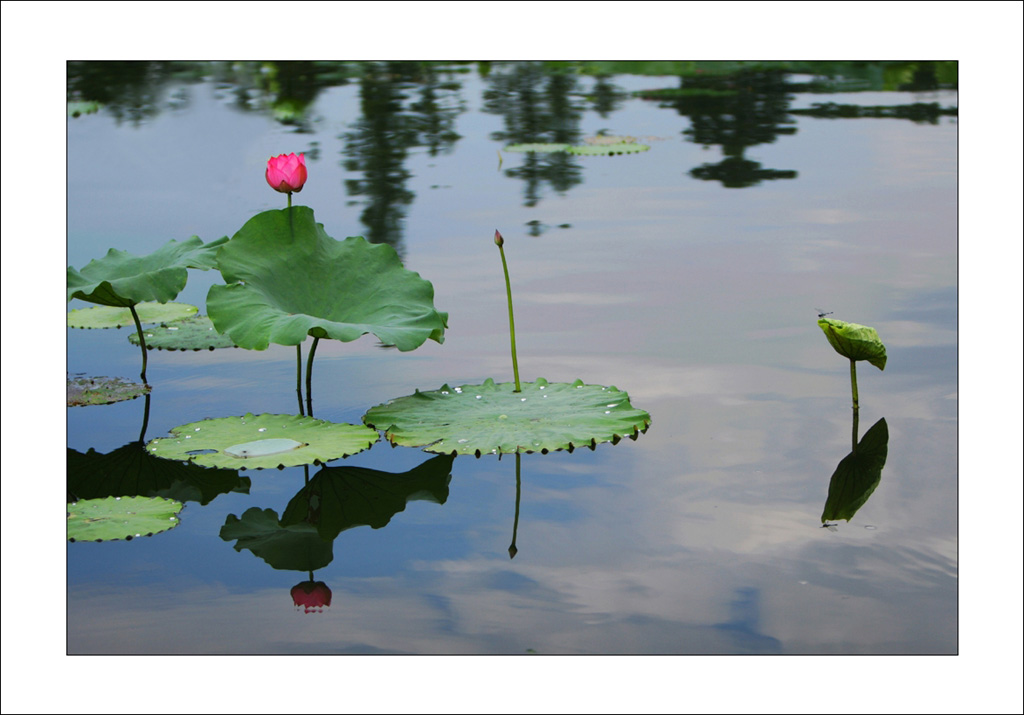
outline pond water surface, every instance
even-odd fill
[[[432,493],[418,493],[381,528],[362,526],[340,532],[330,562],[311,577],[331,589],[331,606],[309,614],[293,605],[291,591],[309,572],[276,567],[219,535],[224,524],[254,507],[280,514],[305,483],[304,468],[244,471],[232,490],[187,502],[177,529],[130,541],[67,544],[69,653],[801,654],[805,653],[946,654],[958,652],[957,429],[957,101],[955,65],[870,65],[843,67],[841,79],[805,66],[719,73],[713,66],[679,66],[685,77],[620,63],[595,76],[586,65],[500,64],[181,64],[69,65],[69,99],[98,102],[98,108],[68,118],[68,265],[79,268],[114,247],[144,256],[171,239],[230,237],[252,214],[285,206],[263,179],[268,156],[305,151],[310,179],[294,203],[311,207],[329,235],[387,242],[434,287],[436,308],[450,313],[446,339],[407,353],[380,349],[373,338],[319,344],[313,382],[315,417],[358,424],[368,408],[418,390],[512,379],[505,294],[494,229],[506,238],[522,379],[615,385],[652,416],[651,428],[637,439],[567,452],[523,455],[518,498],[514,457],[457,457]],[[162,437],[181,423],[251,413],[297,414],[294,349],[273,345],[265,351],[150,352],[150,409],[143,400],[67,409],[69,453],[111,452],[136,440]],[[850,519],[821,522],[832,475],[851,448],[849,363],[831,348],[817,324],[818,312],[876,328],[889,353],[884,372],[859,362],[859,436],[884,417],[889,437],[881,480]],[[68,373],[138,378],[140,356],[125,330],[68,330]],[[630,136],[650,150],[616,157],[507,152],[511,143],[581,143],[602,134]],[[330,465],[404,473],[432,459],[427,452],[381,444]],[[202,306],[219,273],[193,271],[179,300]]]

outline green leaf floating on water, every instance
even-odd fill
[[[101,499],[87,499],[67,504],[67,536],[69,541],[97,541],[128,540],[142,536],[149,536],[166,531],[177,526],[180,522],[178,515],[183,506],[179,501],[158,497],[109,497]]]
[[[67,317],[67,326],[73,328],[98,329],[136,327],[130,309],[124,307],[102,306],[94,306],[87,308],[70,310]],[[141,324],[164,323],[186,319],[198,313],[198,308],[192,305],[174,302],[162,303],[148,301],[135,305]]]
[[[282,468],[307,464],[320,464],[354,454],[366,449],[380,438],[375,431],[365,426],[330,422],[302,416],[266,414],[247,414],[241,417],[215,418],[187,424],[171,429],[171,437],[154,439],[146,446],[150,453],[160,458],[194,462],[201,466],[234,469],[257,469]]]
[[[571,145],[566,143],[525,143],[523,144],[513,144],[507,146],[503,149],[508,152],[535,153],[550,153],[565,152],[569,149]]]
[[[76,298],[101,305],[126,307],[146,301],[165,303],[174,299],[187,284],[187,269],[194,268],[205,270],[215,267],[215,253],[228,239],[224,237],[204,245],[198,237],[194,236],[183,243],[172,240],[151,254],[140,257],[112,248],[103,259],[93,260],[81,270],[67,268],[67,301]]]
[[[230,338],[217,332],[211,320],[206,316],[196,315],[185,319],[144,330],[146,344],[149,349],[178,350],[212,350],[220,348],[238,348]],[[128,340],[134,345],[139,345],[139,337],[137,331],[128,335]]]
[[[67,407],[110,404],[137,398],[150,392],[151,386],[130,382],[121,378],[97,377],[93,378],[85,377],[67,379]]]
[[[887,359],[885,346],[878,337],[877,331],[873,328],[862,325],[826,318],[820,318],[818,323],[832,347],[841,355],[855,361],[865,360],[879,369],[884,370]]]
[[[567,152],[574,155],[591,156],[598,156],[637,153],[647,151],[651,148],[647,145],[631,142],[621,142],[619,143],[592,145],[572,146],[568,148]]]
[[[415,349],[428,339],[443,342],[448,315],[434,309],[432,283],[405,269],[394,249],[385,244],[371,244],[360,236],[337,241],[326,234],[309,207],[299,206],[288,209],[263,212],[250,219],[218,253],[219,267],[228,285],[213,285],[208,293],[207,310],[216,328],[243,348],[263,350],[270,344],[299,345],[307,335],[349,342],[369,333],[404,352]]]
[[[539,377],[534,383],[522,383],[520,393],[514,392],[514,383],[495,383],[490,378],[481,385],[444,386],[438,390],[417,393],[371,408],[363,418],[364,422],[385,431],[385,437],[394,445],[421,447],[436,453],[472,455],[569,450],[582,446],[593,447],[602,442],[616,443],[623,437],[635,438],[650,425],[650,414],[631,406],[628,395],[614,387],[587,385],[579,380],[573,383],[553,383]]]

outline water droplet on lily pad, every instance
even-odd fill
[[[255,441],[231,446],[223,450],[228,455],[240,458],[247,458],[267,456],[293,450],[303,446],[303,443],[287,438],[276,438]]]

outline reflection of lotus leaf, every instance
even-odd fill
[[[218,265],[228,285],[212,285],[207,298],[208,313],[218,331],[227,335],[242,348],[264,350],[269,344],[298,345],[309,336],[349,342],[371,332],[384,343],[405,351],[414,350],[429,338],[442,343],[448,315],[434,310],[432,284],[404,267],[394,249],[385,244],[371,244],[361,237],[351,237],[339,242],[327,235],[309,207],[301,207],[263,212],[250,219],[218,253]]]
[[[380,438],[376,432],[362,425],[334,423],[303,416],[266,414],[254,415],[248,414],[242,417],[233,417],[210,419],[179,426],[171,430],[172,437],[153,439],[147,448],[152,455],[166,459],[192,461],[201,466],[240,469],[282,468],[307,464],[319,464],[354,454],[367,448]],[[298,440],[303,446],[286,451],[260,456],[235,457],[227,453],[227,449],[252,442],[277,439]]]
[[[101,499],[80,500],[67,505],[67,535],[69,541],[90,541],[97,542],[123,539],[128,540],[141,536],[150,536],[176,527],[180,522],[178,516],[183,506],[180,502],[159,497],[108,497]]]
[[[142,395],[148,394],[151,390],[151,386],[129,382],[120,378],[97,377],[93,378],[81,377],[67,380],[67,406],[80,406],[109,404],[136,398]]]
[[[129,308],[106,306],[95,306],[88,308],[71,310],[67,317],[67,326],[73,328],[107,328],[136,327]],[[141,324],[164,323],[186,319],[198,312],[198,307],[182,303],[161,303],[148,301],[135,305]]]
[[[234,546],[236,552],[246,548],[276,569],[310,571],[326,567],[333,559],[333,542],[323,540],[317,533],[315,526],[302,522],[288,526],[283,526],[272,509],[263,509],[252,507],[243,513],[241,518],[229,513],[219,535],[225,541],[237,540]]]
[[[148,349],[185,350],[213,350],[219,348],[238,348],[230,338],[217,332],[208,316],[196,315],[176,322],[170,325],[166,324],[144,330],[146,343]],[[139,344],[138,332],[133,332],[128,335],[128,340],[135,345]]]
[[[92,449],[84,454],[71,449],[67,449],[67,491],[77,499],[93,499],[111,496],[158,496],[182,502],[191,501],[207,504],[219,495],[231,492],[248,494],[251,483],[249,477],[240,477],[235,470],[206,469],[193,464],[157,458],[149,454],[141,442],[132,442],[108,453],[99,453]]]
[[[886,420],[882,418],[866,432],[854,451],[841,460],[830,480],[827,499],[821,519],[822,523],[842,519],[849,521],[868,499],[880,482],[882,471],[886,462],[889,436]]]
[[[173,300],[187,284],[187,268],[209,269],[215,267],[215,253],[228,239],[224,237],[204,245],[197,236],[181,243],[171,240],[148,256],[140,257],[115,249],[110,249],[104,258],[92,261],[79,271],[69,267],[67,271],[67,301],[76,298],[101,305],[127,307],[146,301],[167,302]]]
[[[545,452],[586,446],[593,447],[602,442],[616,443],[623,437],[635,438],[650,425],[650,414],[631,406],[628,395],[614,387],[586,385],[579,380],[573,383],[550,383],[540,377],[534,383],[522,383],[522,391],[516,394],[513,383],[495,383],[489,378],[483,385],[444,386],[438,390],[417,393],[371,408],[363,418],[364,422],[385,431],[386,438],[394,445],[421,446],[434,453],[474,455],[522,452]]]
[[[885,347],[874,328],[852,323],[826,318],[820,318],[818,324],[825,334],[829,342],[839,354],[855,361],[865,360],[883,371],[887,360]]]
[[[612,144],[594,145],[572,146],[567,150],[570,154],[588,156],[599,156],[625,154],[644,152],[649,150],[651,146],[632,142],[621,142]]]

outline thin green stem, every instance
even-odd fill
[[[309,416],[313,417],[312,401],[311,386],[312,366],[315,353],[319,341],[319,337],[315,337],[308,355],[306,371],[306,391],[307,411]]]
[[[301,384],[302,362],[302,358],[301,349],[302,345],[301,343],[296,346],[297,352],[297,365],[296,388],[300,416],[304,416],[302,394]]]
[[[151,393],[147,393],[145,396],[144,417],[139,439],[140,444],[145,442],[145,435],[147,430],[150,412],[150,403]]]
[[[137,314],[134,303],[129,307],[136,326],[140,345],[142,352],[142,367],[141,378],[144,384],[148,384],[146,375],[147,363],[147,348],[144,334],[142,329],[141,322]]]
[[[517,358],[512,296],[511,291],[509,274],[506,260],[502,245],[498,244],[499,249],[502,261],[507,293],[509,319],[511,351],[512,360],[515,383],[515,388],[514,392],[519,393],[521,389]]]
[[[859,398],[856,373],[856,364],[855,360],[851,358],[850,361],[850,369],[852,393],[853,404],[853,408],[855,411],[859,409]]]

